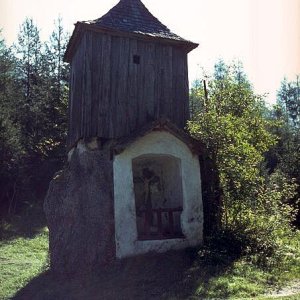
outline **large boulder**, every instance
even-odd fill
[[[54,178],[51,182],[44,203],[44,209],[46,216],[49,229],[50,263],[53,271],[64,274],[75,274],[89,272],[94,270],[108,263],[114,259],[115,253],[114,221],[113,200],[113,166],[109,151],[101,150],[91,150],[87,149],[75,149],[65,169],[56,174]]]

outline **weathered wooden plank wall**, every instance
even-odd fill
[[[83,36],[71,63],[71,84],[69,110],[70,117],[68,141],[68,147],[72,146],[78,139],[98,136],[109,139],[126,136],[138,128],[161,117],[167,117],[180,128],[184,128],[188,115],[188,87],[187,54],[185,50],[179,47],[125,37],[111,36],[107,34],[86,31]],[[140,64],[134,63],[133,58],[137,54],[140,58]]]

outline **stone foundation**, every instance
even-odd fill
[[[69,156],[69,161],[67,167],[63,170],[56,174],[55,178],[51,181],[44,205],[44,209],[46,216],[49,229],[50,258],[51,268],[54,272],[69,274],[90,272],[102,265],[107,264],[115,258],[114,210],[113,203],[113,167],[109,151],[97,149],[91,150],[82,145],[79,147],[75,148]]]

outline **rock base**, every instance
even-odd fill
[[[50,264],[53,271],[64,274],[73,274],[84,273],[93,271],[115,259],[114,213],[113,200],[113,164],[108,151],[96,149],[97,150],[89,150],[75,149],[72,153],[67,167],[56,174],[54,179],[50,183],[49,189],[44,202],[44,209],[46,216],[49,229]]]

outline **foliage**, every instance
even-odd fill
[[[48,74],[45,84],[48,92],[45,102],[45,106],[47,122],[46,124],[49,125],[45,129],[44,137],[41,142],[42,142],[46,155],[49,156],[60,157],[65,154],[65,146],[67,122],[67,107],[69,90],[68,86],[69,68],[63,61],[63,58],[69,36],[64,31],[62,25],[62,20],[58,17],[55,28],[50,37],[50,40],[45,45],[45,53],[46,59],[44,59],[44,63],[45,73]]]
[[[299,116],[300,112],[299,110],[300,100],[299,75],[295,81],[288,82],[286,79],[284,79],[278,92],[277,104],[270,108],[266,117],[279,125],[270,129],[278,137],[278,143],[271,148],[266,154],[266,165],[270,173],[277,169],[287,177],[294,181],[298,186],[296,195],[288,201],[290,204],[298,214],[294,223],[299,229],[300,225],[300,205],[298,200],[300,193],[300,139]]]
[[[264,172],[264,153],[276,144],[276,135],[270,132],[270,128],[278,128],[278,123],[265,117],[266,109],[262,98],[254,93],[249,82],[243,72],[240,64],[233,64],[228,66],[221,62],[216,65],[214,77],[209,80],[206,92],[201,82],[192,89],[192,96],[194,112],[188,126],[192,135],[206,144],[218,170],[223,197],[223,210],[221,216],[225,232],[231,232],[239,249],[232,249],[238,253],[250,256],[253,261],[262,267],[268,268],[281,263],[285,260],[282,238],[292,234],[290,223],[294,218],[296,212],[288,204],[289,200],[295,197],[297,185],[285,177],[284,173],[278,171],[270,176]]]
[[[234,224],[234,229],[236,233],[243,241],[243,254],[248,256],[251,261],[263,268],[273,269],[280,268],[296,253],[291,253],[289,239],[293,238],[295,232],[291,229],[290,220],[295,218],[296,212],[288,203],[288,200],[292,198],[296,195],[296,189],[297,185],[293,182],[289,181],[281,172],[278,171],[270,175],[269,180],[260,185],[257,196],[257,203],[255,209],[245,208],[238,223]]]
[[[282,125],[277,132],[280,141],[277,146],[277,152],[279,167],[283,172],[294,178],[299,178],[298,182],[300,183],[300,175],[299,171],[300,167],[300,89],[299,76],[297,76],[297,80],[289,82],[285,79],[284,79],[278,92],[277,104],[272,111],[272,118],[281,122]]]
[[[54,172],[64,160],[67,122],[68,68],[62,60],[68,38],[61,25],[61,20],[57,20],[57,25],[48,42],[42,43],[39,36],[39,30],[32,19],[26,18],[20,28],[17,43],[10,48],[6,46],[4,40],[0,40],[0,144],[0,157],[1,161],[0,178],[0,207],[3,214],[11,214],[22,207],[26,201],[32,202],[34,198],[39,198],[40,193],[44,193],[45,188]],[[38,187],[33,190],[33,186]]]
[[[68,69],[62,61],[63,56],[66,46],[67,36],[63,31],[60,19],[49,41],[42,45],[39,39],[39,31],[33,23],[32,19],[26,19],[21,28],[18,39],[18,43],[14,47],[17,65],[18,76],[23,92],[22,96],[19,100],[18,119],[21,125],[24,141],[28,154],[42,158],[51,157],[54,148],[63,144],[66,129],[66,107],[68,90],[67,86],[68,74]]]
[[[296,209],[294,210],[300,209],[298,199],[300,192],[300,96],[299,75],[295,81],[288,82],[286,79],[284,79],[278,92],[278,96],[277,103],[271,110],[269,118],[281,124],[272,130],[278,137],[278,142],[268,153],[266,157],[268,165],[273,171],[276,167],[288,177],[294,180],[298,185],[298,197],[294,197],[290,200],[290,204]],[[294,223],[300,228],[300,212],[298,212],[297,221]]]
[[[278,106],[282,109],[286,122],[290,124],[296,128],[300,129],[300,77],[298,74],[295,81],[288,81],[285,77],[281,83],[280,88],[278,92],[277,99]]]
[[[15,71],[16,67],[14,58],[10,49],[6,47],[4,40],[0,40],[0,121],[0,205],[7,200],[5,199],[11,199],[7,205],[9,211],[12,207],[12,201],[15,197],[15,190],[16,185],[15,178],[17,178],[19,169],[18,164],[24,155],[24,149],[21,140],[21,130],[20,126],[16,120],[15,110],[17,100],[20,94],[15,77]]]
[[[228,67],[223,66],[222,72],[218,69],[218,73],[214,76],[218,79],[213,79],[209,81],[208,88],[209,97],[205,100],[205,95],[201,85],[194,87],[192,93],[197,94],[199,111],[194,115],[189,123],[189,129],[193,136],[203,141],[207,146],[211,154],[212,158],[216,163],[219,173],[224,196],[225,222],[230,218],[235,218],[239,216],[243,205],[250,207],[255,206],[256,187],[262,180],[259,175],[259,166],[263,160],[263,154],[270,146],[275,144],[275,139],[273,135],[268,132],[269,121],[263,118],[263,111],[264,107],[261,97],[255,95],[252,90],[246,78],[240,79],[241,73],[240,66],[233,65]],[[230,205],[230,216],[228,215],[229,211],[226,209]]]

